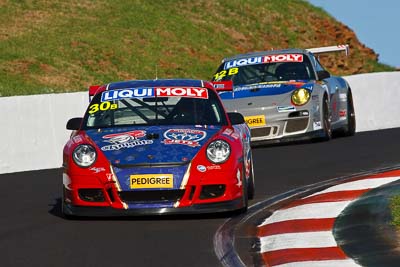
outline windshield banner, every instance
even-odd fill
[[[279,54],[275,55],[261,56],[256,57],[244,58],[226,62],[224,68],[225,69],[229,69],[235,67],[239,67],[241,66],[250,65],[268,63],[289,62],[303,62],[303,54]]]
[[[102,102],[122,99],[131,98],[156,97],[180,97],[199,98],[208,99],[208,91],[206,88],[192,87],[156,87],[154,88],[131,88],[112,90],[102,92],[101,100]]]

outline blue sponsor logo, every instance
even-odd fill
[[[259,89],[277,88],[279,88],[283,85],[282,84],[276,83],[272,84],[258,84],[252,85],[238,86],[234,88],[234,92],[250,90]]]
[[[278,106],[277,108],[278,112],[285,112],[296,111],[296,108],[293,106]]]
[[[127,98],[135,98],[150,97],[154,97],[155,95],[154,90],[155,92],[154,88],[125,88],[127,89],[123,89],[104,91],[102,94],[101,98],[101,102],[117,100]]]
[[[198,165],[197,168],[198,171],[201,172],[205,172],[206,171],[206,167],[203,165]]]

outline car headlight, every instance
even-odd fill
[[[84,144],[76,147],[73,152],[73,159],[75,163],[81,167],[88,167],[90,166],[96,161],[97,155],[95,148],[90,145]]]
[[[229,157],[230,156],[231,150],[230,146],[226,141],[222,140],[216,140],[212,142],[207,146],[206,154],[207,152],[207,158],[212,162],[218,164],[225,162]]]
[[[296,90],[292,93],[291,99],[294,105],[300,106],[306,104],[309,100],[311,95],[308,89],[301,88]]]

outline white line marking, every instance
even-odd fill
[[[357,267],[361,266],[359,265],[351,259],[346,259],[344,260],[331,260],[317,261],[313,261],[295,262],[278,265],[274,265],[274,267],[339,267],[337,266],[344,267]]]
[[[400,177],[391,177],[389,178],[373,178],[354,181],[333,186],[324,190],[311,195],[304,198],[305,199],[312,196],[319,195],[325,193],[343,191],[361,190],[368,189],[372,189],[383,185],[389,183],[393,182],[399,179],[400,179]]]
[[[273,235],[264,237],[260,237],[261,249],[261,253],[284,249],[303,248],[316,248],[333,247],[337,247],[337,244],[331,232],[332,231],[321,231],[319,232],[291,233]]]
[[[278,210],[273,213],[270,217],[266,218],[260,226],[277,222],[299,219],[311,219],[332,218],[336,218],[346,207],[351,201],[340,201],[338,202],[332,202],[318,203],[306,204],[282,210]]]

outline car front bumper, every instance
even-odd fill
[[[110,207],[77,206],[72,205],[68,203],[63,202],[62,207],[63,214],[70,216],[98,217],[129,216],[150,216],[188,214],[206,214],[227,212],[232,211],[239,210],[244,208],[244,202],[242,198],[241,198],[230,201],[204,204],[196,204],[191,206],[174,208],[152,208],[130,209],[118,209]]]

